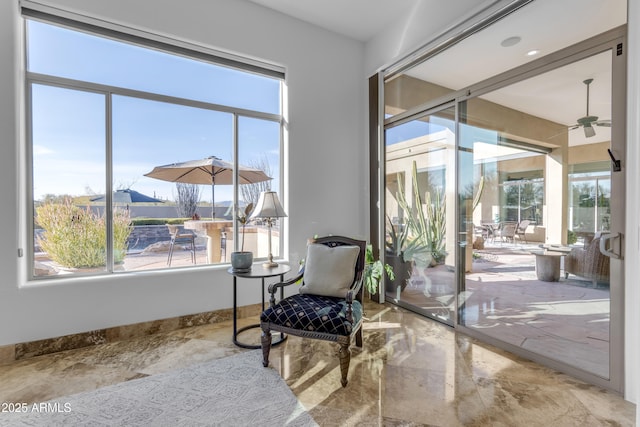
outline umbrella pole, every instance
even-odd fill
[[[215,220],[215,176],[216,175],[212,174],[212,220]]]

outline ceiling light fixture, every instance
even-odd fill
[[[508,47],[513,46],[517,44],[521,41],[521,37],[517,36],[513,36],[505,39],[501,42],[501,46],[506,47]]]
[[[536,49],[535,49],[528,51],[526,55],[528,56],[532,56],[537,55],[540,51]]]

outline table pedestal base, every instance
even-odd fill
[[[233,343],[238,346],[243,348],[252,349],[257,349],[261,348],[261,344],[256,345],[252,344],[248,344],[240,342],[237,338],[240,333],[247,330],[255,328],[260,328],[260,324],[253,324],[241,328],[237,330],[234,334],[233,339]],[[277,341],[275,338],[275,333],[271,344],[272,347],[280,344],[287,339],[287,335],[283,334],[280,334],[280,337]]]
[[[265,278],[279,276],[280,282],[284,281],[284,274],[290,271],[289,265],[279,265],[273,268],[266,268],[260,265],[254,264],[249,271],[243,272],[234,271],[232,267],[227,270],[229,274],[233,275],[233,335],[232,339],[234,344],[240,347],[250,349],[257,349],[261,348],[261,344],[249,344],[238,341],[238,336],[240,333],[253,328],[260,328],[260,324],[252,324],[238,329],[237,324],[237,277],[249,279],[249,278],[260,279],[261,284],[262,306],[262,311],[265,311]],[[279,345],[287,339],[287,335],[283,333],[279,333],[281,339],[272,341],[272,346]],[[280,289],[280,299],[285,298],[282,286]]]
[[[536,254],[536,270],[537,278],[542,281],[553,282],[559,281],[560,275],[560,264],[561,256],[557,256],[541,255]]]

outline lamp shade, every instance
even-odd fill
[[[272,218],[287,217],[287,216],[279,200],[276,192],[270,191],[266,191],[261,193],[256,206],[250,218]]]

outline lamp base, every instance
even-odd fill
[[[279,264],[275,262],[271,261],[266,261],[268,262],[264,262],[263,265],[264,268],[274,268],[278,267]]]

